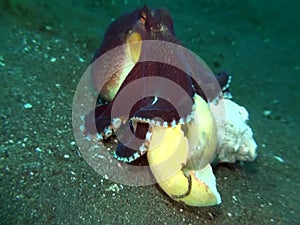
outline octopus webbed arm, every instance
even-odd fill
[[[125,133],[120,139],[118,135],[118,144],[114,157],[119,160],[125,162],[131,162],[138,158],[146,152],[147,148],[145,144],[146,135],[149,129],[149,124],[145,123],[138,123],[137,122],[135,130],[133,135],[132,131],[132,127],[130,127],[130,123],[129,122],[127,127],[126,128]]]
[[[109,104],[105,104],[105,105],[98,106],[94,109],[89,112],[89,113],[85,115],[84,121],[85,129],[88,134],[95,135],[95,134],[103,132],[105,127],[109,126],[111,123],[110,112],[109,108]]]
[[[193,77],[191,77],[193,85],[194,88],[196,93],[200,96],[206,101],[208,101],[208,100],[204,92],[197,82],[195,81]]]
[[[106,139],[112,135],[114,130],[115,132],[122,124],[122,122],[120,118],[116,116],[115,118],[111,118],[111,113],[112,101],[111,103],[103,105],[98,106],[87,114],[84,119],[84,122],[86,133],[90,135],[95,136],[100,140]]]
[[[185,103],[184,99],[178,99],[178,101],[176,105],[175,106],[166,100],[161,98],[154,97],[150,99],[153,101],[149,104],[142,107],[134,114],[134,118],[138,119],[139,120],[147,120],[149,121],[146,121],[151,123],[151,119],[156,125],[162,125],[166,126],[168,125],[163,123],[166,122],[169,124],[173,123],[173,125],[176,125],[181,118],[185,119],[187,116],[191,114],[192,105],[188,106]],[[181,113],[178,112],[180,111]]]
[[[224,71],[223,71],[219,73],[215,76],[223,92],[224,91],[228,91],[229,86],[231,81],[231,76]]]
[[[193,77],[191,77],[192,83],[195,90],[197,94],[203,98],[204,100],[209,102],[212,101],[217,98],[224,92],[228,91],[229,85],[231,81],[231,76],[229,75],[225,72],[220,72],[222,73],[219,73],[213,77],[212,78],[206,77],[206,80],[201,81],[201,83],[196,82]],[[217,82],[214,82],[216,78]]]

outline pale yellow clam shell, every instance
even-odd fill
[[[213,161],[216,156],[217,152],[217,143],[218,139],[216,125],[215,120],[209,106],[199,95],[195,95],[194,99],[196,108],[195,107],[194,118],[189,124],[181,126],[189,143],[189,152],[188,167],[193,170],[200,170],[204,168]]]
[[[197,95],[195,99],[196,105],[196,116],[189,125],[178,125],[174,127],[165,128],[156,126],[152,127],[152,134],[147,155],[148,161],[152,172],[160,187],[174,200],[183,202],[188,205],[195,206],[207,206],[220,204],[221,199],[216,187],[215,177],[209,164],[215,156],[216,147],[216,138],[217,138],[214,120],[207,103]],[[201,116],[197,119],[197,115]]]

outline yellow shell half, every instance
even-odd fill
[[[221,199],[216,187],[216,181],[210,163],[215,156],[217,145],[217,137],[214,119],[208,105],[200,96],[196,96],[195,99],[196,106],[195,117],[188,125],[178,125],[175,127],[152,127],[152,134],[147,155],[148,161],[152,172],[160,187],[174,200],[183,202],[188,205],[195,206],[207,206],[221,204]]]
[[[138,61],[140,57],[142,49],[142,38],[140,34],[136,32],[131,32],[126,36],[125,41],[123,46],[113,51],[112,59],[105,57],[101,58],[101,62],[93,63],[92,72],[92,76],[94,72],[97,75],[91,82],[96,83],[97,91],[101,87],[101,90],[100,94],[103,99],[108,101],[112,101],[118,91],[128,75],[134,67]],[[98,64],[105,67],[110,67],[115,70],[110,71],[108,68],[108,72],[115,71],[112,73],[108,73],[109,76],[105,77],[98,75],[98,71],[102,69]],[[99,81],[97,81],[97,76],[98,76],[98,79],[105,79],[106,83],[104,85],[99,87]],[[112,54],[111,52],[107,55]]]

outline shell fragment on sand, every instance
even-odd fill
[[[226,114],[220,117],[225,118],[225,121],[220,121],[216,115],[214,115],[217,124],[218,138],[218,162],[227,162],[232,163],[238,161],[254,161],[257,155],[256,148],[257,150],[257,145],[253,137],[253,133],[251,127],[247,123],[249,115],[245,107],[239,105],[231,100],[227,99],[222,99],[218,104],[225,108],[221,111]],[[224,135],[220,134],[225,131]],[[212,107],[217,107],[219,106],[211,106]]]

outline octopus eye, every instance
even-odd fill
[[[140,15],[139,21],[143,24],[145,24],[147,17],[146,12],[144,11],[142,11]]]
[[[158,24],[153,25],[151,28],[152,31],[157,31],[161,29],[161,24],[158,23]]]

